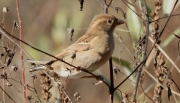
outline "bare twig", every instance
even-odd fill
[[[113,70],[112,57],[109,59],[110,73],[110,85],[109,90],[110,88],[109,92],[110,90],[110,103],[113,103],[114,93],[114,79]]]
[[[159,51],[160,49],[160,51],[168,60],[176,69],[180,74],[180,69],[178,67],[174,62],[164,51],[163,49],[162,51],[162,48],[156,43],[155,45],[158,49]],[[155,42],[150,36],[149,39],[152,43],[155,43]]]
[[[154,81],[158,83],[158,80],[151,74],[145,69],[144,70]],[[178,92],[174,91],[171,92],[178,96],[180,96],[180,94]],[[169,90],[164,86],[162,85],[164,84],[159,84],[166,90]]]
[[[142,6],[143,6],[142,9],[143,12],[144,10],[144,14],[141,15],[144,17],[142,17],[145,21],[145,25],[144,23],[145,29],[144,27],[145,31],[144,29],[145,35],[145,43],[146,41],[144,51],[143,61],[146,56],[148,44],[149,29],[149,17],[147,13],[147,5],[145,0],[144,1],[144,2]],[[143,64],[142,66],[141,64],[140,70],[138,72],[136,83],[135,90],[134,94],[133,101],[136,102],[136,96],[139,83],[141,74],[142,72],[142,70],[146,62],[146,60]]]
[[[176,7],[177,4],[179,0],[176,0],[176,1],[170,14],[170,15],[167,20],[163,28],[159,34],[158,36],[158,40],[160,38],[162,34],[168,23],[173,12],[175,7]]]
[[[18,19],[19,25],[19,31],[20,39],[21,41],[22,39],[22,22],[20,17],[20,13],[18,0],[16,0],[16,7]],[[20,55],[22,70],[22,83],[25,84],[25,69],[23,59],[23,51],[24,50],[20,49]],[[26,103],[26,87],[25,86],[21,87],[23,88],[23,102]],[[20,45],[22,48],[22,42],[20,41]]]
[[[108,15],[108,9],[111,4],[113,0],[109,0],[111,1],[107,4],[106,0],[104,0],[104,5],[103,10],[104,8],[104,13],[107,13]]]
[[[1,90],[11,99],[14,103],[17,103],[11,98],[10,94],[9,96],[7,92],[6,94],[6,90],[5,92],[4,90],[0,85]]]

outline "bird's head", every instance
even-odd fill
[[[124,21],[119,19],[114,16],[107,14],[102,14],[95,16],[93,20],[91,22],[89,27],[92,31],[92,29],[95,30],[109,32],[113,32],[116,26],[124,23]]]

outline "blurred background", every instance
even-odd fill
[[[90,23],[94,16],[103,13],[103,10],[100,3],[96,0],[85,0],[82,12],[79,9],[80,4],[79,4],[78,0],[19,0],[20,12],[22,23],[23,40],[33,46],[50,54],[54,55],[58,54],[61,50],[65,48],[74,42],[85,33]],[[120,70],[122,72],[115,76],[115,85],[117,85],[128,76],[131,72],[133,67],[134,51],[135,44],[141,36],[140,34],[143,28],[141,26],[142,20],[135,14],[120,0],[114,0],[109,9],[109,14],[115,15],[117,17],[126,21],[128,26],[128,28],[124,25],[118,26],[115,32],[118,37],[119,38],[115,37],[116,47],[112,57],[120,58],[128,63],[129,69],[125,64],[115,61],[114,62],[114,67],[118,67]],[[65,90],[67,94],[73,101],[74,93],[79,92],[81,96],[81,103],[109,103],[109,88],[104,84],[94,85],[94,83],[98,82],[94,79],[89,79],[67,80],[62,79],[65,86]],[[161,39],[163,45],[161,45],[163,49],[171,59],[175,62],[177,62],[177,66],[179,67],[178,60],[179,56],[178,45],[179,40],[177,38],[169,39],[172,32],[164,31]],[[13,24],[14,20],[18,21],[17,16],[16,5],[15,0],[0,0],[0,20],[2,20],[3,16],[2,8],[5,6],[9,8],[9,12],[5,16],[4,23],[4,27],[8,32],[12,32]],[[17,91],[21,91],[21,85],[14,81],[10,81],[14,84],[13,85],[10,90],[9,87],[5,87],[5,91],[15,100],[20,103],[22,103],[22,94]],[[124,84],[119,87],[120,91],[129,94],[129,99],[131,100],[133,96],[133,92],[135,84],[132,82],[135,82],[135,75],[133,75],[131,80],[127,80]],[[146,93],[151,97],[153,97],[154,86],[156,83],[150,76],[145,74],[145,78],[141,88],[148,89]],[[25,45],[23,45],[24,50],[36,60],[49,60],[51,57],[37,51]],[[12,65],[17,65],[20,69],[15,73],[7,69],[6,72],[11,74],[18,82],[21,77],[20,75],[21,69],[21,64],[19,56],[18,48],[11,64]],[[178,36],[179,32],[180,19],[178,15],[171,17],[167,27],[170,31],[175,32]],[[160,12],[160,17],[163,17],[169,15],[174,1],[163,0],[163,6]],[[109,64],[107,63],[95,72],[105,76],[105,79],[109,80]],[[32,85],[33,80],[29,72],[30,66],[28,62],[24,62],[26,71],[26,84]],[[49,102],[52,103],[58,102],[54,99],[60,97],[55,86],[51,90],[52,96]],[[141,95],[139,96],[137,101],[140,103],[148,102],[151,103],[151,101],[140,92]],[[39,79],[38,72],[34,73],[38,75],[35,84],[39,95],[41,95],[41,84]],[[167,92],[166,90],[162,98],[164,103],[173,103],[175,99],[168,100],[167,96]],[[69,40],[68,28],[72,28],[75,29],[72,42]],[[180,82],[175,78],[179,78],[179,74],[175,69],[172,72],[173,77],[178,85],[180,85]],[[150,1],[151,0],[147,1],[149,9],[149,13],[155,8],[154,4],[154,0]],[[150,64],[147,68],[150,73],[155,76],[153,65],[153,60],[151,60]],[[115,94],[115,103],[121,102],[121,93],[117,91]],[[27,96],[31,95],[35,98],[31,102],[34,103],[37,99],[36,95],[30,91],[27,90]],[[118,7],[122,9],[126,14],[126,18],[124,20],[122,11],[120,10],[117,12],[113,7]],[[174,14],[179,14],[180,12],[178,4],[175,9]],[[19,33],[18,29],[13,32],[12,34],[19,38]],[[159,20],[160,25],[164,25],[167,18]],[[6,103],[10,103],[13,102],[6,97]],[[173,66],[167,61],[167,65],[170,69]],[[2,92],[0,89],[0,101],[3,100],[2,96]],[[124,44],[127,47],[132,54],[131,54],[125,49]],[[138,2],[131,2],[138,7]],[[150,42],[148,50],[153,46]],[[24,59],[28,59],[28,56],[24,54]],[[15,45],[11,42],[10,46],[11,48]],[[0,79],[0,86],[2,86],[2,79]],[[120,37],[124,41],[120,43]],[[103,3],[103,0],[99,0],[99,1]],[[12,88],[16,88],[13,92]],[[169,40],[170,42],[164,43]],[[137,9],[131,7],[135,10]],[[4,42],[5,46],[7,44]],[[161,26],[159,30],[161,30]],[[0,73],[2,73],[1,69]],[[16,96],[15,98],[14,93]],[[4,51],[0,50],[2,52]]]

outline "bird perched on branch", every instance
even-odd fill
[[[45,68],[46,70],[47,66],[45,65],[49,65],[53,70],[56,73],[60,76],[64,77],[68,77],[72,79],[82,78],[83,77],[87,75],[87,73],[83,71],[77,69],[76,67],[80,67],[90,72],[93,72],[107,62],[111,56],[114,50],[115,45],[113,36],[113,32],[116,26],[117,26],[124,23],[125,22],[119,19],[118,19],[114,16],[107,14],[102,14],[95,16],[93,20],[91,22],[85,34],[81,37],[75,42],[71,45],[60,52],[56,57],[68,63],[68,64],[56,59],[53,59],[49,61],[43,62],[45,61],[35,61],[31,60],[30,62],[37,64],[38,64],[34,69],[33,67],[32,71],[37,69],[38,68]]]

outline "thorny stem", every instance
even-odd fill
[[[20,37],[19,37],[21,41],[22,39],[22,22],[20,17],[20,13],[18,0],[16,0],[16,7],[18,19],[19,25],[19,33]],[[20,49],[20,55],[22,70],[22,83],[25,84],[25,69],[23,59],[23,51],[24,50]],[[24,98],[23,96],[23,102],[26,103],[26,87],[25,86],[21,87],[23,88],[23,94]],[[22,43],[20,40],[20,45],[22,48]]]

